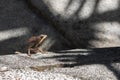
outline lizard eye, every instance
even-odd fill
[[[43,36],[42,34],[41,38],[45,37]]]

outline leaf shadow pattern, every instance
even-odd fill
[[[67,29],[68,31],[69,27],[61,28],[61,25],[56,23],[55,24],[55,20],[57,23],[57,19],[53,20],[51,17],[44,13],[43,14],[44,10],[40,10],[28,0],[27,0],[27,4],[28,2],[30,6],[32,5],[31,11],[32,9],[38,16],[42,16],[44,20],[51,24],[67,41],[68,39],[69,45],[69,49],[78,48],[88,48],[90,45],[89,41],[97,39],[95,40],[99,39],[95,37],[95,35],[97,32],[96,30],[92,29],[92,26],[97,23],[106,22],[120,22],[119,16],[120,18],[119,12],[120,14],[120,8],[119,8],[116,10],[109,11],[102,13],[101,14],[97,13],[96,8],[97,8],[100,1],[101,0],[95,0],[95,4],[94,7],[93,12],[89,18],[82,20],[81,21],[78,17],[78,14],[84,6],[87,0],[82,0],[82,4],[75,13],[72,17],[77,17],[78,19],[73,23],[72,28],[72,29],[77,30],[78,28],[81,32],[76,35],[76,34],[73,36],[77,37],[81,37],[78,35],[82,35],[82,33],[84,33],[84,37],[80,39],[83,39],[83,41],[81,41],[77,42],[76,39],[71,38],[71,36],[69,38],[69,35],[73,35],[73,34],[71,34],[65,29]],[[91,54],[87,55],[70,55],[67,53],[86,53],[83,51],[73,51],[75,52],[69,51],[63,52],[63,54],[67,54],[66,55],[50,57],[46,57],[47,59],[50,58],[58,58],[59,61],[66,62],[75,62],[75,64],[72,64],[66,66],[71,66],[71,67],[84,65],[97,64],[102,64],[106,66],[107,66],[107,68],[113,72],[118,79],[118,80],[120,79],[119,75],[120,77],[119,71],[117,70],[112,66],[111,65],[112,63],[116,63],[120,61],[120,53],[119,55],[120,48],[118,47],[114,47],[112,48],[98,48],[92,49],[92,51],[87,52]],[[49,9],[44,3],[45,2],[41,0],[42,5],[45,6],[49,14],[49,15],[53,15]],[[71,4],[72,4],[73,0],[69,0],[68,6],[65,8],[68,9]],[[70,19],[72,18],[68,18],[66,21],[66,23],[72,20]],[[87,29],[88,31],[83,32],[84,30]],[[59,25],[60,27],[58,30]],[[74,43],[75,42],[77,43]]]
[[[120,55],[119,50],[120,52],[120,47],[112,47],[108,48],[92,48],[87,51],[76,50],[72,51],[69,51],[55,52],[60,54],[62,55],[59,55],[51,57],[45,57],[42,59],[52,59],[54,58],[58,60],[58,61],[65,62],[69,63],[70,61],[70,63],[73,62],[72,64],[66,64],[65,68],[66,67],[72,67],[85,65],[100,64],[104,65],[111,71],[112,71],[117,78],[119,80],[120,78],[120,71],[113,67],[115,66],[112,66],[112,63],[119,63],[120,61]],[[83,55],[85,52],[85,54],[88,53],[87,55]],[[72,56],[71,54],[72,52]]]
[[[101,40],[101,39],[96,37],[96,34],[100,32],[96,30],[93,26],[98,23],[107,22],[117,22],[119,23],[120,21],[119,16],[120,8],[119,8],[115,10],[107,11],[103,13],[99,13],[96,11],[99,3],[100,3],[100,0],[94,0],[95,2],[91,15],[87,18],[83,20],[82,21],[79,17],[79,14],[86,4],[87,0],[81,0],[79,1],[81,5],[77,5],[79,6],[78,8],[70,18],[66,19],[65,20],[60,17],[60,15],[57,15],[57,17],[54,17],[54,14],[50,11],[48,5],[47,7],[45,3],[43,2],[45,1],[39,0],[40,1],[36,0],[34,1],[38,2],[37,1],[41,3],[42,4],[36,3],[36,4],[35,6],[32,2],[32,0],[26,0],[26,2],[32,11],[35,13],[41,18],[50,24],[66,41],[66,44],[68,44],[64,46],[70,48],[68,49],[79,48],[88,48],[92,46],[93,48],[93,44],[89,42],[93,40]],[[68,11],[66,10],[72,5],[73,1],[74,0],[69,0],[68,4],[65,5],[67,5],[65,9],[67,9],[64,11]],[[74,17],[77,18],[73,21],[72,21]],[[53,51],[54,46],[50,48],[52,48]],[[46,13],[45,11],[44,9],[46,9]],[[58,20],[59,18],[60,20],[60,21]],[[43,7],[41,8],[38,7]],[[73,23],[71,24],[68,23]],[[61,24],[60,22],[61,20]],[[101,27],[102,29],[102,26]]]

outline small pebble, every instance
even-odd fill
[[[0,67],[0,72],[8,71],[8,67],[4,66],[5,67]]]

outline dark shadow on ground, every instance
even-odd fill
[[[63,43],[63,47],[58,50],[70,49],[77,48],[88,48],[91,44],[88,42],[92,40],[97,40],[99,39],[95,37],[95,34],[99,32],[91,27],[97,23],[106,22],[104,21],[111,22],[120,22],[119,16],[120,8],[116,9],[118,10],[108,11],[104,13],[100,14],[96,12],[96,9],[100,1],[101,0],[95,0],[95,4],[94,9],[92,15],[88,18],[84,20],[76,19],[77,20],[73,23],[72,27],[71,32],[74,32],[71,34],[68,32],[69,28],[69,26],[61,27],[62,25],[59,24],[57,19],[53,20],[52,21],[52,17],[47,15],[48,14],[44,13],[44,8],[49,14],[50,15],[54,16],[53,15],[50,11],[49,9],[44,2],[45,1],[40,0],[40,1],[42,5],[40,6],[44,6],[43,10],[40,10],[34,5],[30,2],[32,0],[16,0],[12,1],[15,3],[9,3],[9,1],[7,1],[1,0],[0,2],[7,4],[7,6],[1,5],[2,7],[0,13],[0,23],[1,23],[0,27],[0,31],[11,30],[9,29],[19,28],[22,26],[24,26],[28,28],[33,26],[32,30],[30,30],[30,32],[35,34],[39,33],[39,26],[38,24],[35,28],[34,25],[35,24],[28,24],[33,22],[31,21],[36,21],[32,23],[37,23],[41,25],[39,19],[43,21],[42,23],[45,24],[45,23],[50,25],[55,28],[56,32],[63,37],[66,42]],[[17,50],[10,47],[8,48],[7,46],[12,46],[17,44],[13,44],[13,40],[11,37],[11,39],[0,41],[0,48],[1,52],[0,54],[6,54],[13,53],[14,50]],[[86,0],[82,0],[81,4],[78,9],[73,16],[74,17],[78,17],[78,13],[83,9],[85,4],[86,4]],[[56,51],[56,43],[52,45],[49,50],[52,51]],[[69,8],[74,0],[69,0],[69,2],[66,8],[66,10]],[[14,41],[19,43],[20,37],[22,40],[23,36],[19,37],[16,37]],[[31,20],[33,16],[29,16],[32,14],[36,14],[34,16],[39,18],[35,20]],[[20,6],[15,4],[21,4],[23,3],[22,7],[18,7]],[[25,19],[25,21],[24,22],[24,17],[29,17],[31,18]],[[6,10],[10,7],[8,6],[11,6],[11,10]],[[67,20],[66,21],[67,24],[71,18]],[[18,49],[19,51],[19,48],[23,48],[23,46],[20,46]],[[80,41],[79,41],[75,39],[80,38]],[[20,12],[24,14],[22,14],[18,13]],[[71,35],[75,37],[73,37],[69,36]],[[5,16],[4,13],[4,12],[6,12]],[[26,7],[26,9],[23,8]],[[8,16],[7,17],[7,18],[4,17]],[[65,21],[62,19],[61,19],[61,20]],[[25,10],[27,9],[28,11]],[[59,19],[59,14],[58,17]],[[20,18],[18,17],[21,16]],[[29,13],[30,11],[30,15]],[[66,25],[65,23],[64,25]],[[67,28],[67,32],[66,30]],[[11,41],[12,39],[12,43]],[[25,16],[26,15],[28,16]],[[59,41],[58,42],[59,44]]]
[[[102,64],[106,66],[109,70],[111,70],[118,79],[119,80],[120,80],[120,73],[119,73],[120,71],[114,68],[115,67],[110,64],[115,63],[119,63],[120,61],[120,47],[112,47],[108,48],[96,48],[90,49],[87,51],[75,50],[77,51],[73,50],[75,51],[65,51],[59,52],[57,53],[61,53],[64,55],[60,55],[51,57],[45,57],[48,59],[55,58],[60,61],[63,62],[75,62],[72,64],[67,64],[66,67],[72,67],[86,65],[98,64]],[[84,55],[84,53],[89,53],[86,55]],[[70,54],[73,53],[73,55]]]
[[[17,50],[24,51],[26,43],[26,39],[32,34],[28,33],[27,32],[27,28],[29,33],[30,28],[28,27],[32,26],[32,24],[33,21],[29,19],[33,19],[31,13],[29,13],[30,11],[25,7],[24,0],[14,0],[8,1],[10,0],[3,1],[5,0],[0,0],[0,55],[15,54],[13,53]],[[16,32],[20,30],[18,29],[25,28],[26,30],[25,29],[25,34],[21,35],[19,35],[20,31],[19,33]],[[30,22],[31,24],[29,24]]]
[[[6,55],[11,54],[15,54],[15,51],[19,51],[24,53],[28,52],[26,51],[27,47],[28,44],[26,39],[25,41],[24,38],[27,36],[20,36],[22,37],[17,37],[8,39],[1,42],[0,45],[1,43],[0,48],[0,55]],[[21,41],[21,39],[22,39],[22,40]]]
[[[28,2],[26,5],[26,0],[10,0],[12,1],[8,0],[4,1],[5,0],[0,0],[0,55],[14,54],[15,51],[26,52],[25,49],[28,49],[25,47],[29,45],[25,45],[28,44],[27,40],[32,36],[34,36],[42,34],[47,34],[48,36],[48,37],[53,38],[53,36],[49,36],[50,35],[57,32],[58,31],[56,31],[52,28],[51,28],[46,20],[41,17],[43,16],[39,16],[39,18],[30,8],[29,6],[28,8]],[[12,36],[11,38],[11,34],[12,35],[15,35],[17,31],[15,31],[17,28],[18,32],[20,28],[24,28],[29,32],[26,32],[25,36],[24,34],[20,36],[19,35],[18,33],[16,36]],[[51,45],[53,46],[52,49],[56,49],[57,43],[56,45],[56,41],[55,44]],[[59,41],[61,38],[58,37]],[[12,30],[13,30],[13,34],[12,34]],[[49,32],[50,31],[52,32]],[[58,50],[58,47],[57,48]]]
[[[71,34],[67,31],[66,30],[66,29],[69,30],[69,26],[62,27],[60,26],[63,26],[56,22],[59,20],[55,19],[53,21],[53,17],[50,16],[54,16],[46,5],[43,0],[40,0],[42,7],[44,6],[43,10],[42,8],[41,10],[38,8],[33,4],[32,4],[31,0],[26,0],[26,2],[32,11],[40,17],[42,16],[43,20],[44,20],[54,27],[67,41],[68,39],[68,43],[67,47],[70,49],[77,48],[88,48],[91,44],[90,45],[89,41],[94,40],[99,40],[99,39],[95,37],[95,33],[96,34],[99,32],[92,27],[92,26],[97,23],[106,22],[111,22],[115,21],[116,22],[120,22],[119,16],[120,10],[120,8],[116,9],[118,10],[109,11],[99,14],[96,10],[100,1],[101,0],[95,0],[95,5],[93,11],[93,12],[90,17],[84,20],[80,20],[79,18],[74,22],[72,26],[72,30],[78,30],[79,30],[77,34],[75,34],[74,35],[74,31],[70,31],[73,32],[72,34]],[[63,54],[67,54],[66,55],[50,57],[47,58],[56,58],[60,61],[65,62],[75,62],[75,64],[71,64],[66,66],[71,66],[71,67],[84,65],[97,64],[103,64],[107,66],[108,68],[109,69],[114,72],[114,73],[118,79],[119,80],[120,80],[119,73],[111,64],[112,63],[120,62],[120,57],[119,50],[120,52],[120,47],[114,47],[110,48],[98,48],[90,49],[90,51],[67,51],[63,52]],[[87,0],[82,0],[82,4],[75,13],[72,17],[79,17],[78,14],[82,9],[86,3]],[[69,53],[91,53],[87,55],[69,55]],[[69,0],[69,2],[66,8],[67,10],[71,4],[72,4],[73,0]],[[72,18],[70,18],[65,21],[66,23],[70,22]],[[76,39],[77,38],[79,38],[83,39],[78,42],[76,42]],[[44,13],[44,8],[45,8],[48,13],[49,14]],[[74,37],[69,37],[69,35],[71,35],[75,36]],[[79,36],[82,35],[83,37]],[[59,19],[59,14],[58,17]],[[62,55],[62,52],[60,52],[61,53]],[[64,25],[66,25],[65,23]]]
[[[41,3],[41,5],[38,5],[39,3],[35,3],[37,4],[37,6],[33,4],[31,0],[26,0],[26,4],[27,3],[29,8],[36,14],[41,18],[50,24],[66,41],[67,39],[65,47],[70,48],[68,49],[79,48],[87,48],[94,47],[94,45],[89,41],[96,40],[100,41],[101,39],[96,37],[95,35],[100,32],[99,31],[99,30],[94,29],[93,25],[98,23],[105,22],[120,22],[119,16],[120,8],[116,9],[117,10],[107,11],[103,13],[99,13],[96,11],[99,3],[100,3],[100,0],[95,0],[94,8],[93,9],[93,13],[92,11],[91,16],[86,19],[82,20],[79,18],[79,14],[86,4],[87,0],[81,0],[79,1],[81,5],[79,5],[79,7],[74,13],[74,15],[73,15],[69,18],[65,20],[60,17],[60,15],[59,15],[56,17],[54,17],[54,14],[50,11],[48,5],[47,7],[43,0],[41,0],[37,1]],[[67,5],[66,10],[67,11],[74,1],[75,0],[69,0],[68,4],[65,5]],[[52,46],[50,50],[53,50],[54,52],[54,46]],[[65,23],[62,23],[62,26],[60,22],[59,24],[59,18],[61,22],[63,22]],[[73,22],[72,19],[74,17],[76,18]],[[72,24],[70,26],[68,25],[71,21]],[[43,8],[38,8],[41,7]],[[46,13],[45,11],[46,8]],[[102,29],[102,26],[101,27]]]

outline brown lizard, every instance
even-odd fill
[[[39,48],[39,47],[43,41],[47,38],[47,35],[42,34],[38,36],[33,36],[30,38],[28,40],[29,46],[28,44],[27,52],[28,56],[31,56],[32,53],[43,52],[43,50]],[[22,53],[17,51],[14,53],[18,53],[16,54],[20,53]]]

